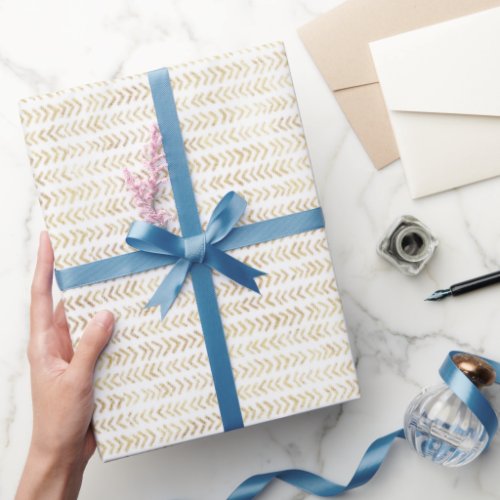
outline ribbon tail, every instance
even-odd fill
[[[234,258],[211,245],[207,245],[204,264],[205,264],[217,270],[239,284],[260,294],[260,291],[256,282],[255,283],[255,278],[266,274],[265,272],[253,268]]]
[[[188,260],[180,259],[176,263],[155,292],[149,301],[146,306],[148,308],[160,305],[161,311],[161,319],[163,320],[168,311],[175,300],[180,291],[191,266],[191,264]]]
[[[373,441],[362,458],[357,469],[349,483],[345,486],[328,480],[318,475],[306,471],[294,469],[285,470],[252,476],[239,485],[228,498],[228,500],[250,500],[255,498],[275,479],[279,479],[291,485],[308,493],[322,497],[333,497],[341,494],[350,489],[358,487],[369,481],[376,473],[385,459],[394,441],[398,438],[404,438],[403,428]]]

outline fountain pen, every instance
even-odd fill
[[[435,301],[440,300],[449,296],[455,296],[467,293],[477,289],[483,288],[500,282],[500,271],[496,271],[485,275],[474,278],[452,285],[447,289],[437,290],[424,300],[431,301]]]

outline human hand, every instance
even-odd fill
[[[97,359],[112,335],[114,320],[112,313],[105,311],[98,312],[87,326],[74,353],[62,302],[53,311],[52,282],[54,259],[48,234],[44,231],[41,235],[36,268],[32,285],[30,317],[31,323],[28,356],[30,364],[33,411],[33,428],[31,444],[26,465],[17,493],[17,500],[46,499],[72,499],[77,498],[85,466],[95,450],[96,445],[91,425],[91,419],[94,408],[93,393],[93,373]]]

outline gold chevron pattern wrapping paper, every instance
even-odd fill
[[[268,274],[257,279],[261,296],[216,273],[214,281],[245,426],[263,422],[357,398],[358,387],[324,230],[320,229],[232,251],[233,256]],[[259,47],[169,68],[170,75],[201,221],[205,226],[218,201],[230,190],[235,190],[249,202],[241,225],[319,207],[310,164],[284,47],[280,42]],[[195,438],[223,432],[219,411],[190,277],[163,322],[158,308],[143,308],[170,268],[164,268],[63,292],[66,312],[74,345],[92,314],[101,307],[113,310],[118,318],[113,338],[101,356],[96,369],[94,426],[101,457],[106,461]],[[42,209],[55,251],[56,268],[61,269],[132,251],[124,241],[131,222],[139,218],[123,180],[123,168],[139,174],[144,167],[144,146],[148,144],[156,117],[146,73],[22,100],[21,117]],[[167,189],[161,194],[160,205],[176,214],[172,196]],[[178,233],[178,222],[173,220],[168,229]]]

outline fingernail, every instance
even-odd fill
[[[104,310],[103,311],[99,311],[93,318],[93,322],[94,321],[99,324],[108,331],[110,330],[113,325],[114,321],[114,317],[112,313],[110,311]]]

